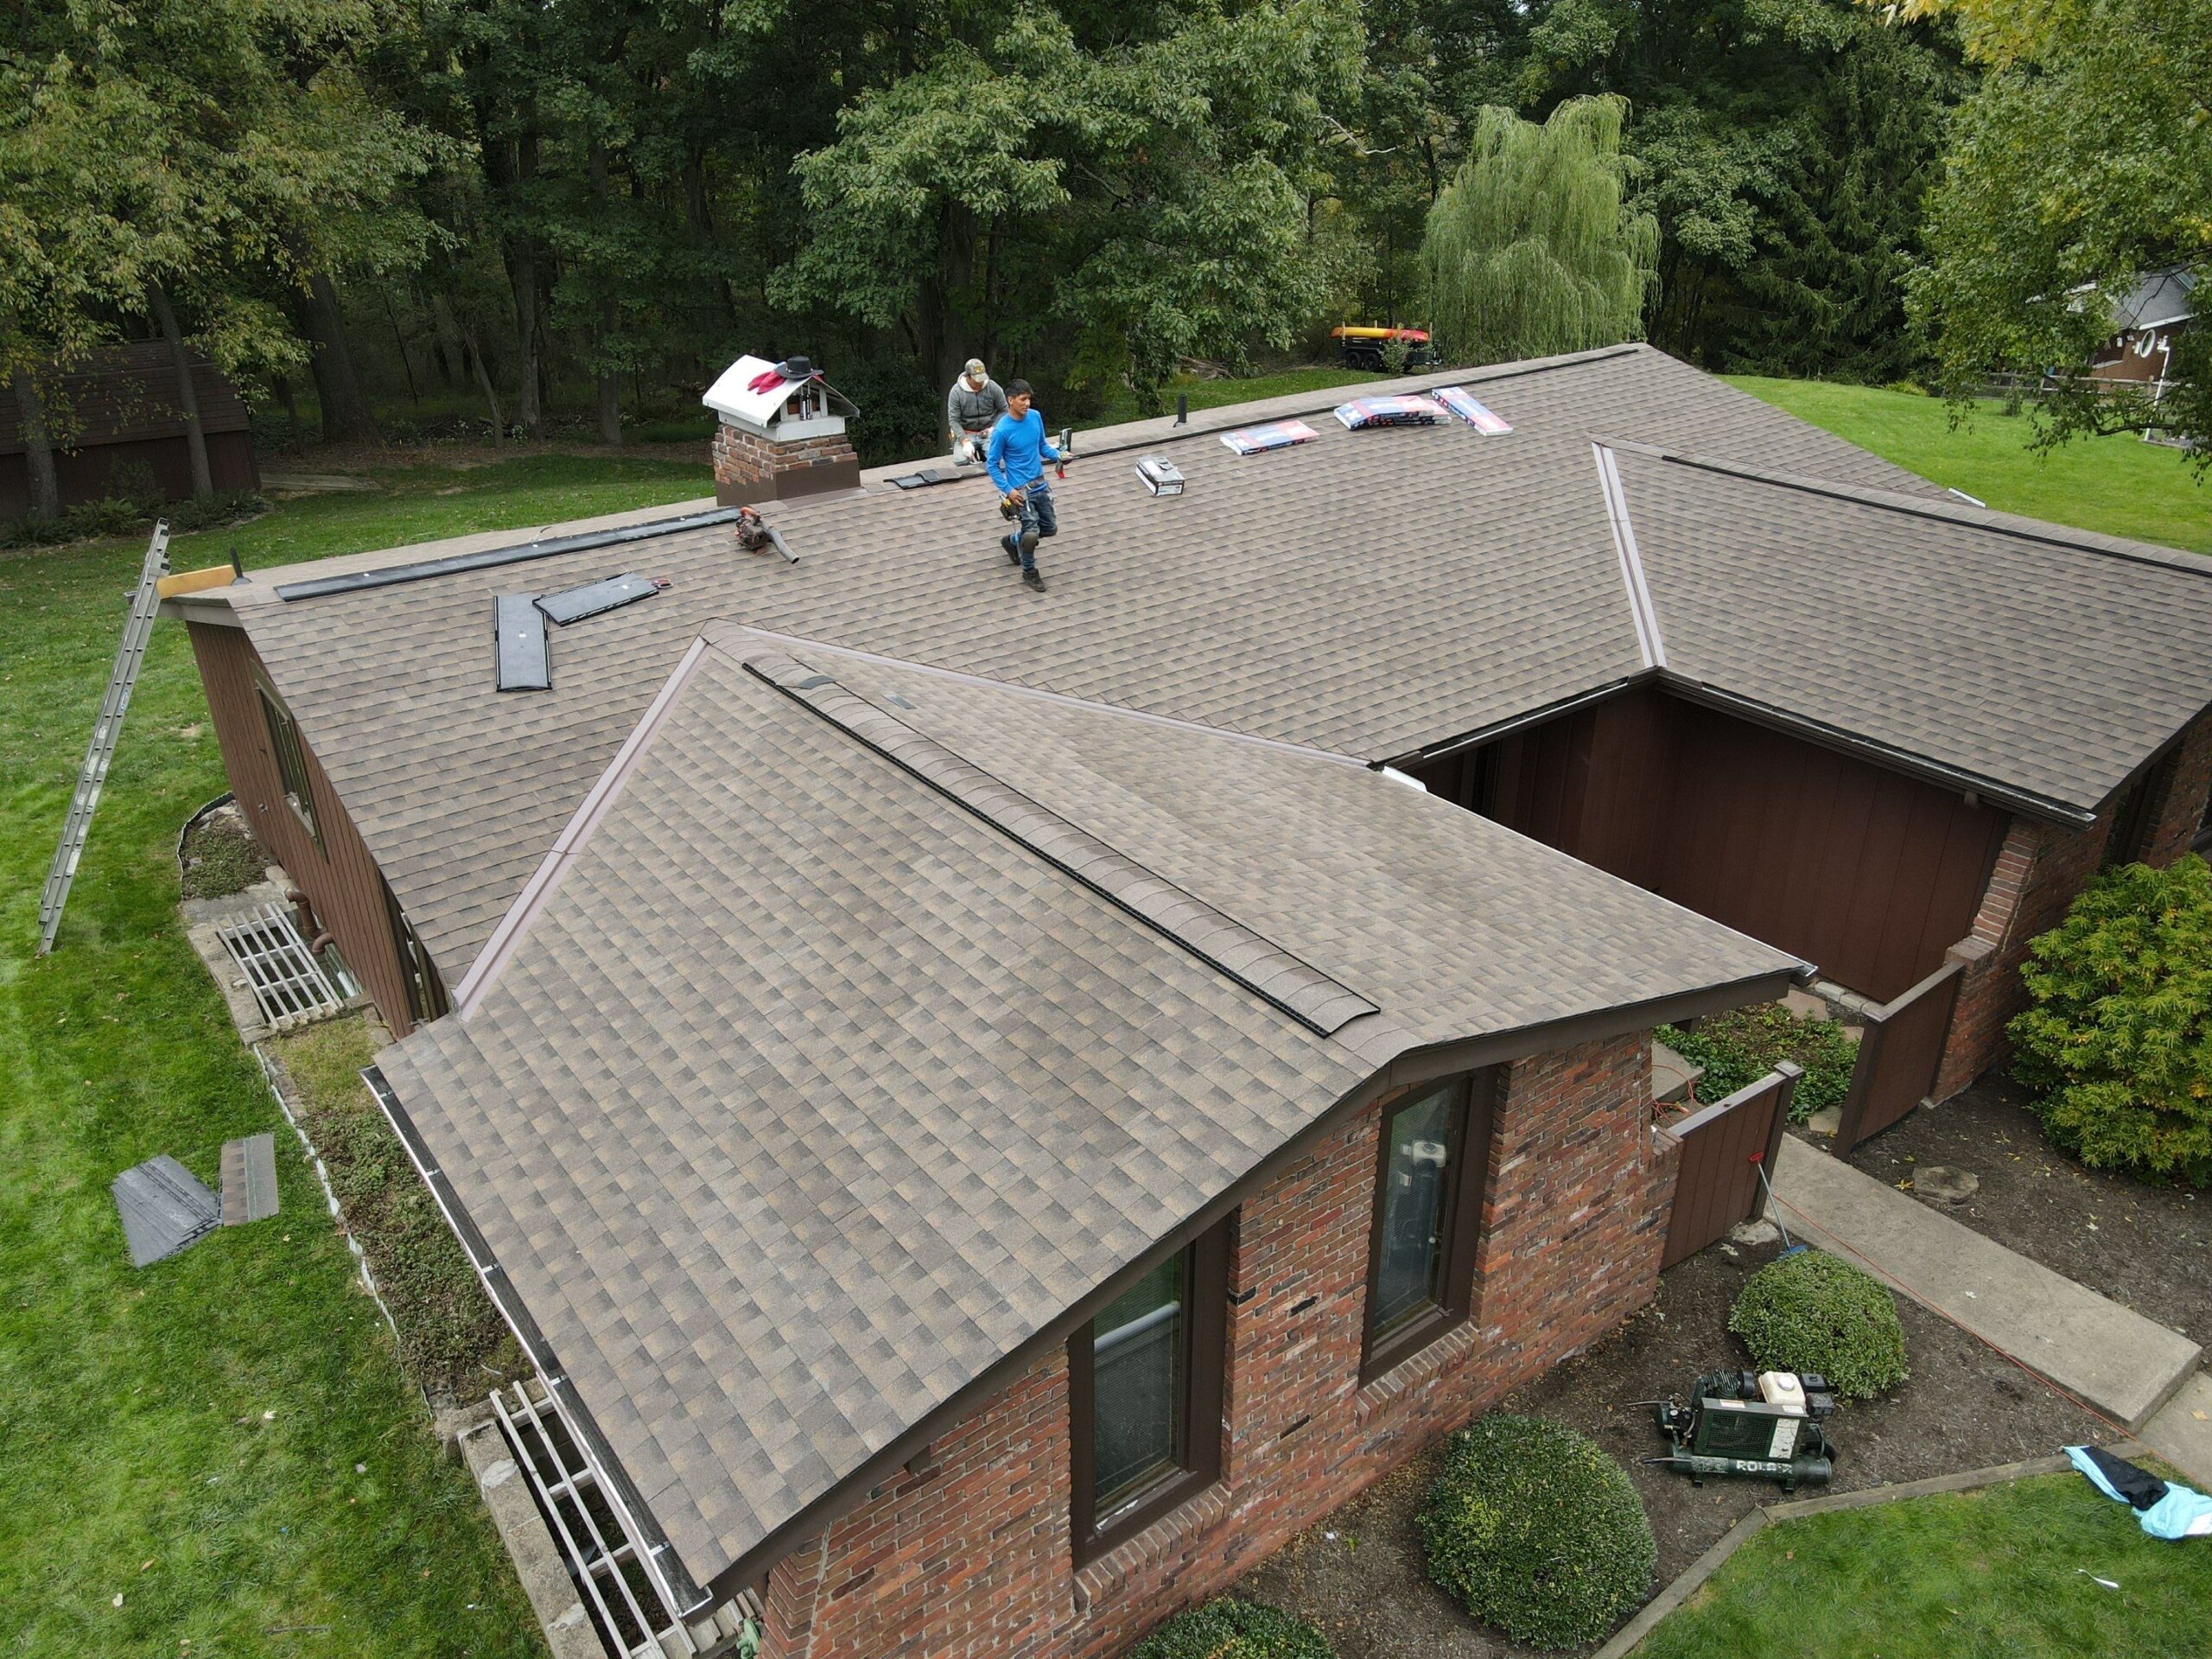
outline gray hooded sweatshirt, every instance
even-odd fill
[[[964,374],[956,378],[949,394],[947,406],[947,428],[953,435],[987,433],[1000,416],[1009,411],[1006,395],[995,381],[988,378],[981,392],[970,390]]]

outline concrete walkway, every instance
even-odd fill
[[[2202,1352],[2198,1344],[2007,1249],[1792,1135],[1784,1135],[1771,1179],[1781,1219],[1793,1236],[1853,1261],[1944,1318],[1990,1342],[2173,1458],[2162,1440],[2187,1451],[2190,1428],[2199,1430],[2193,1456],[2176,1460],[2192,1473],[2212,1479],[2199,1462],[2212,1459],[2212,1386],[2196,1376]],[[2194,1388],[2161,1422],[2162,1436],[2148,1431],[2152,1419],[2194,1377]]]
[[[2190,1477],[2200,1488],[2212,1492],[2212,1377],[2201,1371],[2187,1380],[2140,1433],[2140,1438],[2168,1463]]]

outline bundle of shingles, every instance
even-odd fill
[[[121,1173],[111,1185],[134,1268],[143,1268],[181,1252],[219,1225],[237,1225],[272,1217],[279,1211],[272,1134],[265,1133],[226,1142],[222,1152],[220,1196],[208,1188],[176,1160],[163,1154]]]

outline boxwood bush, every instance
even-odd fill
[[[1166,1623],[1132,1649],[1127,1659],[1334,1659],[1333,1650],[1317,1628],[1272,1605],[1224,1598],[1185,1611]]]
[[[1824,1107],[1840,1104],[1847,1096],[1858,1049],[1842,1027],[1830,1020],[1796,1018],[1780,1002],[1735,1010],[1702,1020],[1694,1027],[1660,1027],[1658,1039],[1706,1071],[1695,1090],[1700,1103],[1714,1103],[1765,1076],[1777,1060],[1789,1059],[1805,1069],[1792,1099],[1791,1119],[1802,1123]]]
[[[1862,1270],[1828,1253],[1809,1250],[1783,1256],[1754,1274],[1743,1287],[1731,1312],[1729,1327],[1745,1341],[1757,1369],[1820,1372],[1835,1394],[1846,1398],[1872,1398],[1898,1385],[1908,1375],[1904,1332],[1893,1298],[1887,1287]]]
[[[1653,1535],[1637,1492],[1619,1465],[1597,1442],[1570,1428],[1541,1419],[1498,1414],[1483,1418],[1452,1435],[1419,1519],[1429,1576],[1480,1622],[1528,1646],[1556,1649],[1599,1642],[1636,1605],[1650,1578],[1656,1557]]]
[[[2034,941],[2022,974],[2032,1003],[2010,1027],[2014,1077],[2039,1094],[2032,1103],[2051,1140],[2088,1165],[2212,1185],[2212,874],[2202,858],[2190,854],[2162,871],[2135,863],[2106,873],[2077,898],[2063,924]]]

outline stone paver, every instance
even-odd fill
[[[2202,1353],[2198,1344],[1974,1232],[1970,1229],[1792,1136],[1784,1135],[1772,1179],[1782,1219],[1794,1236],[1851,1259],[1937,1313],[1993,1344],[2132,1431],[2139,1431],[2196,1371]]]

